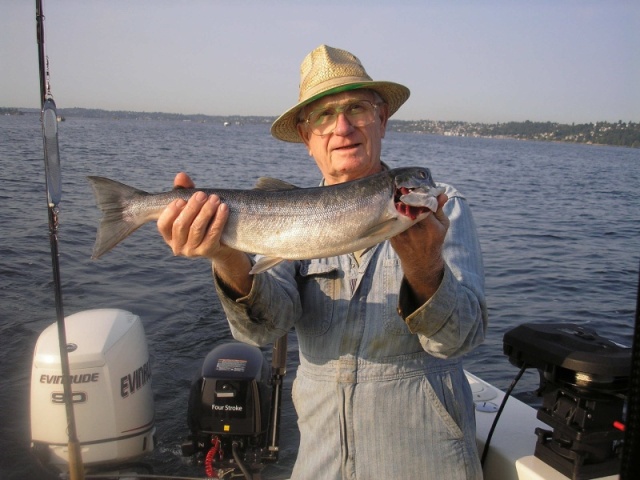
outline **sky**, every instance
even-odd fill
[[[306,54],[322,43],[355,53],[374,80],[390,80],[409,86],[412,96],[393,118],[405,120],[425,119],[492,123],[524,120],[569,123],[640,121],[640,0],[463,0],[325,1],[263,0],[44,0],[46,51],[49,59],[51,90],[59,110],[72,107],[189,114],[277,116],[297,103],[300,64]],[[40,107],[35,0],[0,0],[0,107]]]

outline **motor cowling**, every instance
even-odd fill
[[[268,426],[270,405],[269,368],[259,348],[240,343],[229,343],[214,348],[206,357],[203,363],[200,377],[193,383],[190,397],[188,414],[189,424],[192,433],[235,435],[258,435],[266,431]]]
[[[139,317],[127,311],[116,309],[97,309],[84,311],[66,317],[65,324],[72,396],[77,435],[80,443],[82,460],[85,467],[114,465],[132,461],[153,450],[155,432],[153,394],[151,386],[151,365],[143,325]],[[68,450],[67,422],[61,368],[57,323],[44,329],[37,342],[34,353],[31,383],[31,434],[33,451],[44,464],[63,471],[67,470]]]

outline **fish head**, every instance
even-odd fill
[[[394,204],[397,211],[401,214],[413,220],[425,218],[429,214],[436,211],[438,207],[437,197],[445,191],[444,187],[438,187],[433,180],[430,170],[428,168],[416,167],[399,169],[395,174],[394,179],[395,189]]]

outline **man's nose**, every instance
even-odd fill
[[[354,128],[347,117],[344,112],[340,112],[337,117],[335,126],[334,131],[335,134],[344,136],[350,133]]]

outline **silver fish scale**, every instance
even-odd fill
[[[320,188],[309,194],[308,189],[293,191],[276,200],[270,197],[270,201],[236,202],[230,196],[227,200],[230,210],[230,217],[222,239],[224,243],[240,250],[272,256],[286,256],[283,258],[296,259],[312,258],[354,251],[365,234],[382,219],[386,220],[397,212],[389,212],[389,203],[393,195],[391,188],[385,190],[355,191],[342,190],[338,192],[325,188]]]

